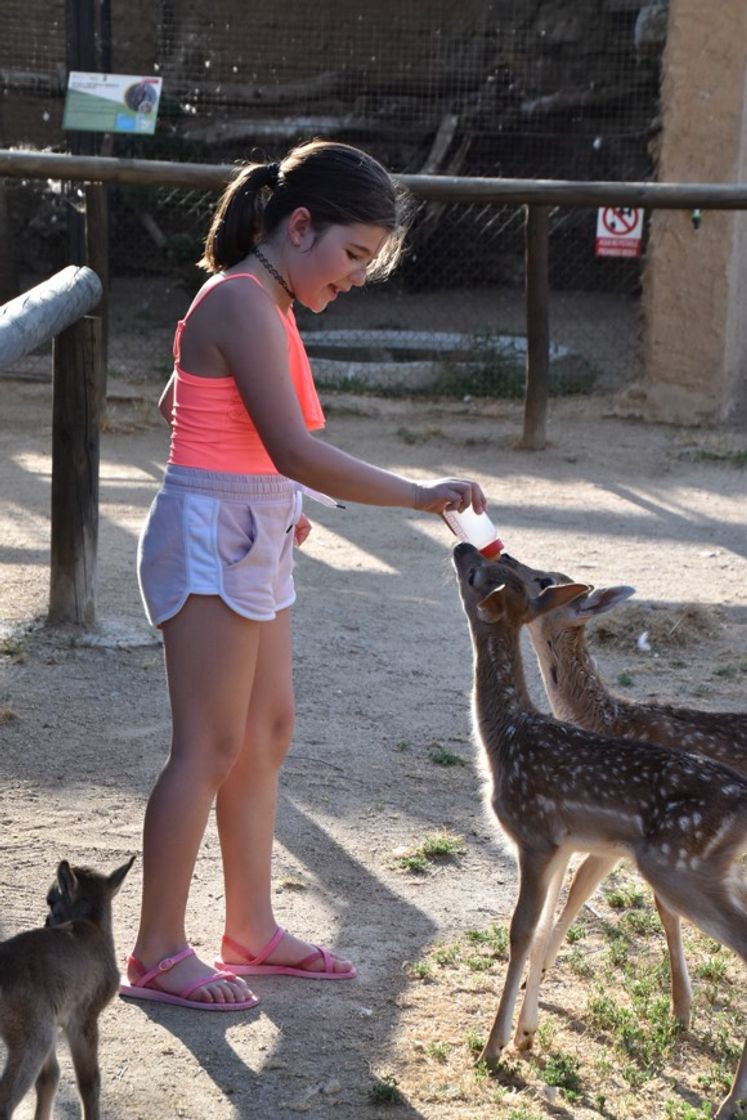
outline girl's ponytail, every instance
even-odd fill
[[[213,217],[205,242],[203,255],[197,265],[212,274],[230,267],[245,258],[262,236],[263,213],[271,192],[277,185],[281,167],[276,163],[246,165],[224,190]]]
[[[380,227],[389,233],[386,243],[368,269],[369,278],[383,278],[393,269],[400,255],[408,217],[409,199],[379,162],[359,149],[344,143],[318,139],[301,143],[291,150],[280,163],[248,164],[241,168],[221,196],[207,236],[199,266],[212,273],[227,269],[246,258],[259,242],[271,236],[283,220],[299,207],[308,209],[316,234],[322,234],[331,224],[368,224]]]

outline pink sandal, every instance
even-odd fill
[[[218,957],[213,964],[218,969],[227,969],[239,976],[248,975],[285,975],[317,980],[344,980],[353,978],[358,974],[354,965],[347,971],[338,972],[334,970],[335,956],[325,949],[315,946],[313,952],[300,960],[294,965],[283,965],[265,964],[264,962],[285,935],[285,931],[279,926],[272,937],[262,949],[254,956],[246,948],[227,936],[223,936],[223,944],[228,947],[243,958],[243,963],[225,962]],[[323,968],[316,970],[308,967],[320,958],[323,962]]]
[[[133,956],[128,957],[128,965],[137,969],[139,973],[136,984],[122,983],[118,992],[122,997],[167,1003],[203,1011],[220,1011],[224,1012],[246,1010],[255,1006],[260,1001],[253,994],[249,1000],[220,1003],[190,999],[191,994],[199,988],[219,980],[236,980],[236,973],[227,969],[223,969],[211,975],[202,978],[184,988],[179,994],[173,994],[165,991],[158,986],[157,977],[169,970],[181,961],[195,954],[194,948],[189,946],[173,956],[163,959],[154,967],[148,970]]]

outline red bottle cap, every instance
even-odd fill
[[[504,547],[501,541],[498,538],[478,551],[486,558],[490,558],[500,554]]]

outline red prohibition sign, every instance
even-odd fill
[[[605,208],[602,217],[602,221],[605,228],[612,236],[625,236],[635,229],[638,222],[638,211],[634,208]]]

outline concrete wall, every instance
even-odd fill
[[[627,405],[647,418],[682,423],[718,422],[740,410],[747,402],[747,212],[704,212],[700,229],[694,230],[689,212],[658,211],[653,214],[643,293],[643,352],[645,373],[641,384],[627,396]],[[698,0],[670,0],[669,28],[664,58],[658,181],[707,182],[738,182],[747,180],[747,114],[744,95],[747,72],[747,4],[720,4],[716,10]]]

